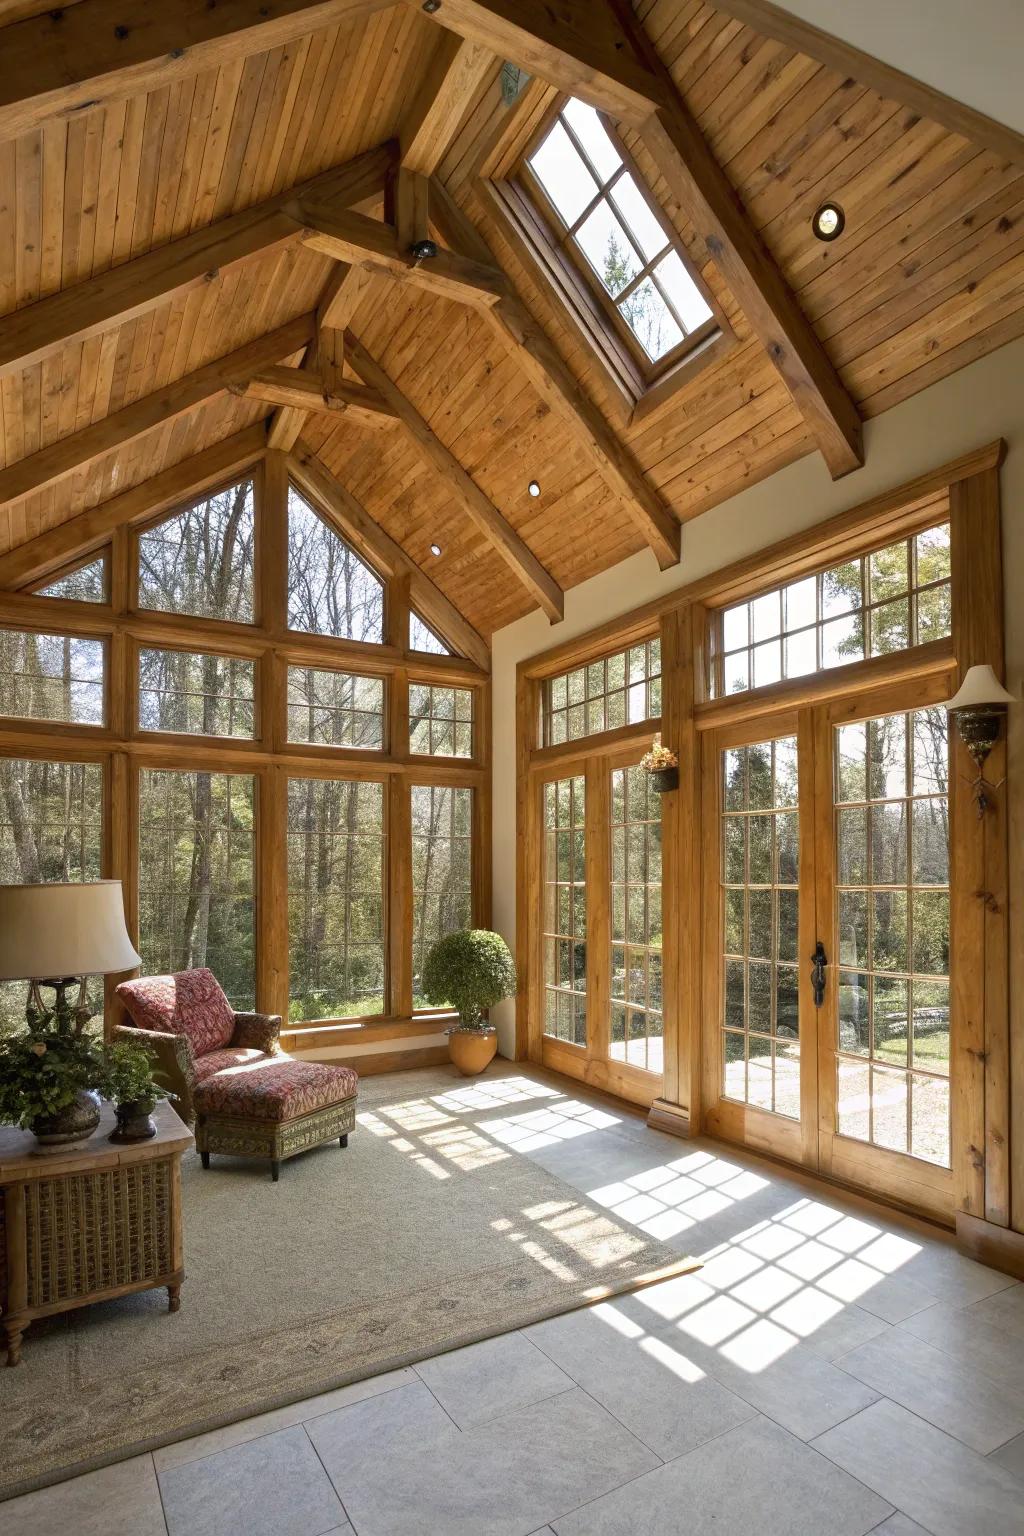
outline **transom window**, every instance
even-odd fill
[[[661,713],[661,639],[651,639],[546,680],[542,693],[542,730],[543,746],[555,745],[658,717]]]
[[[610,127],[593,107],[569,98],[526,161],[528,186],[546,209],[559,241],[578,268],[586,273],[601,300],[636,351],[647,374],[673,360],[689,340],[714,322],[712,311],[686,263],[678,241]]]
[[[870,553],[810,575],[712,615],[711,695],[717,698],[872,657],[895,653],[951,634],[951,578],[949,525],[945,522]]]

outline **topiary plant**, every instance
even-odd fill
[[[479,1030],[485,1028],[484,1011],[514,993],[517,987],[516,966],[507,945],[499,934],[485,930],[460,930],[447,935],[434,944],[428,954],[423,968],[422,985],[424,996],[434,1006],[450,1005],[459,1013],[461,1028]]]

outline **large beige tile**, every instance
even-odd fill
[[[1009,1472],[899,1405],[883,1399],[813,1441],[813,1446],[936,1536],[1021,1536],[1022,1520],[1021,1484]]]
[[[927,1531],[900,1511],[897,1511],[873,1530],[870,1536],[932,1536]]]
[[[304,1427],[323,1464],[336,1484],[346,1476],[349,1470],[371,1459],[387,1458],[392,1449],[405,1444],[441,1442],[458,1438],[458,1429],[422,1380],[415,1380],[412,1384],[317,1417],[307,1422]]]
[[[327,1393],[304,1399],[276,1410],[272,1410],[161,1448],[154,1452],[154,1460],[158,1473],[290,1426],[414,1382],[416,1378],[411,1369],[404,1369],[382,1374]]]
[[[415,1370],[459,1428],[467,1429],[515,1409],[572,1389],[574,1381],[522,1333],[512,1332],[419,1363]]]
[[[972,1315],[1013,1335],[1024,1341],[1024,1284],[1014,1283],[1010,1287],[971,1305],[968,1309]]]
[[[738,1536],[864,1536],[891,1512],[892,1506],[780,1428],[762,1418],[757,1418],[552,1522],[557,1536]]]
[[[990,1459],[1017,1478],[1024,1485],[1024,1432],[990,1454]]]
[[[543,1351],[663,1460],[678,1456],[752,1416],[755,1410],[696,1366],[677,1341],[644,1331],[623,1309],[613,1303],[567,1314],[530,1327],[526,1335]]]
[[[169,1536],[320,1536],[344,1526],[346,1514],[301,1424],[165,1471],[159,1478]]]
[[[75,1536],[167,1536],[157,1478],[149,1455],[144,1454],[0,1504],[0,1536],[57,1536],[61,1533],[71,1533]]]
[[[840,1368],[984,1455],[1024,1430],[1024,1397],[1001,1387],[962,1360],[955,1361],[943,1351],[897,1327],[881,1338],[871,1341],[840,1358]]]
[[[940,1348],[954,1359],[982,1372],[994,1382],[1024,1395],[1024,1337],[986,1320],[971,1306],[963,1308],[943,1303],[908,1318],[900,1326],[903,1330]]]
[[[576,1389],[507,1415],[481,1427],[440,1440],[392,1442],[384,1456],[367,1456],[340,1474],[331,1472],[349,1517],[360,1536],[492,1536],[528,1536],[567,1511],[658,1465],[657,1458],[597,1403]]]

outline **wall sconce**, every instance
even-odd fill
[[[979,818],[983,817],[991,802],[987,791],[1001,787],[989,783],[984,776],[984,763],[998,740],[1008,705],[1016,701],[998,680],[990,665],[976,665],[969,669],[959,690],[945,706],[955,720],[959,736],[979,771],[973,783],[973,797],[977,805]]]

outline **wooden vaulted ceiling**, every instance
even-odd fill
[[[619,79],[627,143],[736,334],[734,343],[661,406],[634,422],[559,307],[521,259],[476,183],[482,156],[492,155],[504,129],[523,135],[555,89],[537,79],[516,108],[503,103],[498,75],[505,55],[563,86],[545,51],[550,12],[561,19],[565,54],[580,50],[587,80],[600,75],[601,27],[592,45],[572,31],[572,16],[595,17],[598,6],[444,0],[435,20],[417,5],[295,0],[264,8],[232,0],[219,13],[242,21],[212,50],[189,34],[184,54],[110,86],[118,45],[104,42],[109,0],[79,0],[64,12],[85,22],[94,14],[91,105],[69,100],[57,61],[49,85],[26,109],[22,55],[4,44],[47,22],[34,0],[1,0],[0,108],[0,567],[4,554],[243,429],[274,420],[275,404],[245,393],[245,375],[307,358],[309,322],[335,269],[331,254],[288,240],[120,323],[107,325],[27,366],[4,371],[5,319],[78,284],[274,197],[296,217],[289,190],[395,139],[413,167],[443,113],[424,110],[436,82],[447,79],[447,150],[432,171],[506,273],[520,320],[539,327],[530,357],[549,349],[627,469],[610,473],[592,434],[570,429],[537,371],[480,308],[377,274],[361,283],[344,322],[557,588],[565,589],[645,546],[645,517],[686,520],[827,441],[799,383],[803,374],[849,406],[845,441],[836,437],[834,473],[854,467],[859,423],[1024,331],[1024,159],[1013,136],[923,104],[877,65],[856,76],[826,45],[807,53],[765,0],[635,0],[640,72],[677,92],[739,201],[703,217],[670,165],[688,130],[669,118],[637,128],[628,69]],[[350,414],[301,416],[297,454],[315,455],[484,636],[536,606],[539,597],[407,430],[365,428]],[[82,465],[32,490],[39,453],[149,397],[148,430]],[[164,420],[159,403],[169,385],[253,343],[229,378],[198,383],[195,404]],[[812,351],[781,361],[766,348],[765,333],[792,300]],[[761,317],[743,284],[762,250],[784,289],[775,317]],[[813,239],[809,217],[825,194],[843,203],[848,228],[832,246]],[[723,248],[718,230],[736,216],[753,235],[749,251]],[[125,0],[117,15],[160,10],[165,30],[178,10]],[[457,49],[452,26],[475,40],[445,77]]]

